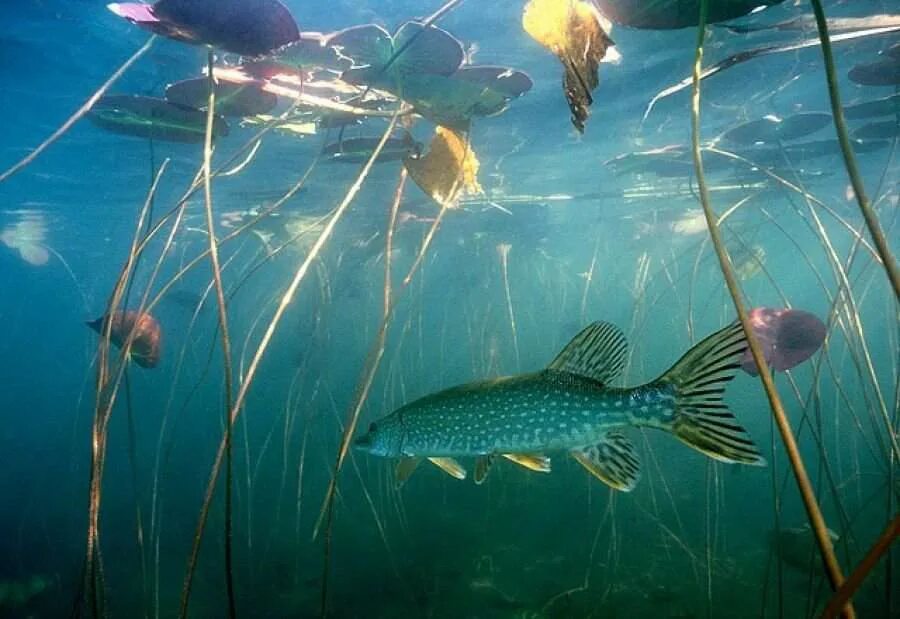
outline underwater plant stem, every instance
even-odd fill
[[[341,218],[355,198],[394,129],[400,116],[398,111],[393,116],[381,139],[337,208],[336,208],[302,263],[297,269],[292,280],[285,291],[248,367],[231,408],[229,423],[233,425],[240,412],[262,359],[280,322],[311,265],[318,257],[323,247],[330,237]],[[201,542],[226,446],[224,436],[213,464],[199,517],[182,591],[181,607],[179,615],[182,619],[187,616],[187,607]]]
[[[65,134],[77,121],[81,119],[118,79],[139,59],[149,50],[156,39],[156,35],[152,35],[143,46],[139,49],[109,77],[92,96],[50,136],[30,153],[15,164],[0,174],[0,184],[31,163],[49,147]]]
[[[857,202],[894,292],[896,300],[900,300],[900,273],[877,217],[868,198],[849,137],[836,76],[836,72],[826,18],[821,0],[810,0],[814,12],[822,50],[833,119],[845,165]]]
[[[749,320],[729,258],[722,241],[720,231],[712,207],[709,191],[704,174],[700,138],[700,83],[709,0],[701,0],[693,76],[691,108],[692,152],[701,202],[712,242],[719,261],[721,270],[740,320],[750,349],[792,468],[800,493],[817,541],[832,589],[837,591],[844,581],[822,513],[817,501],[794,435],[760,346]],[[845,618],[852,619],[856,616],[852,606],[848,602],[841,612]]]
[[[203,183],[205,212],[209,246],[209,254],[215,287],[221,336],[225,385],[225,461],[226,465],[224,535],[225,572],[229,617],[233,619],[236,615],[232,559],[232,495],[233,477],[232,432],[233,428],[231,412],[232,394],[232,377],[231,348],[228,328],[226,304],[213,217],[211,184],[212,132],[215,116],[215,77],[213,71],[213,51],[211,47],[207,49],[208,87],[208,104],[204,143],[203,164]]]
[[[820,619],[829,619],[837,615],[841,607],[848,602],[871,571],[876,565],[882,556],[887,552],[900,533],[900,515],[896,515],[878,538],[862,560],[839,589],[835,592],[822,614]]]

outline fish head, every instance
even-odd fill
[[[373,455],[385,457],[397,457],[403,455],[401,449],[403,434],[399,420],[393,417],[388,417],[371,424],[365,434],[357,438],[354,442],[354,448]]]

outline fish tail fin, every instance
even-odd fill
[[[98,333],[100,333],[102,329],[103,323],[103,316],[94,320],[85,321],[85,325]]]
[[[676,364],[661,377],[658,382],[667,383],[675,388],[675,407],[674,418],[670,429],[682,442],[714,459],[725,462],[765,465],[765,461],[746,431],[727,408],[723,400],[725,384],[733,378],[740,366],[740,359],[747,347],[745,336],[740,322],[736,322],[712,334],[689,350]]]

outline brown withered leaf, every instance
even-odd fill
[[[523,27],[530,36],[558,56],[565,69],[563,87],[572,115],[572,123],[582,134],[589,115],[589,107],[593,103],[592,92],[599,84],[598,67],[606,52],[614,43],[608,35],[609,23],[590,2],[583,0],[530,0],[523,13]]]
[[[453,207],[461,194],[480,194],[482,190],[477,180],[477,174],[480,163],[470,147],[467,135],[445,127],[438,126],[427,154],[416,158],[407,158],[404,163],[410,176],[422,190],[442,206]]]

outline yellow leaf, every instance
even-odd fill
[[[480,165],[476,156],[469,145],[467,136],[442,126],[438,126],[427,155],[405,159],[405,165],[411,177],[421,189],[442,206],[453,207],[461,195],[483,193],[477,179],[477,173]]]
[[[589,107],[593,101],[591,93],[599,84],[598,67],[613,42],[608,35],[611,23],[587,0],[530,0],[523,13],[523,27],[530,36],[557,55],[565,67],[564,90],[572,115],[572,121],[578,132],[583,132],[585,123],[589,115]]]

